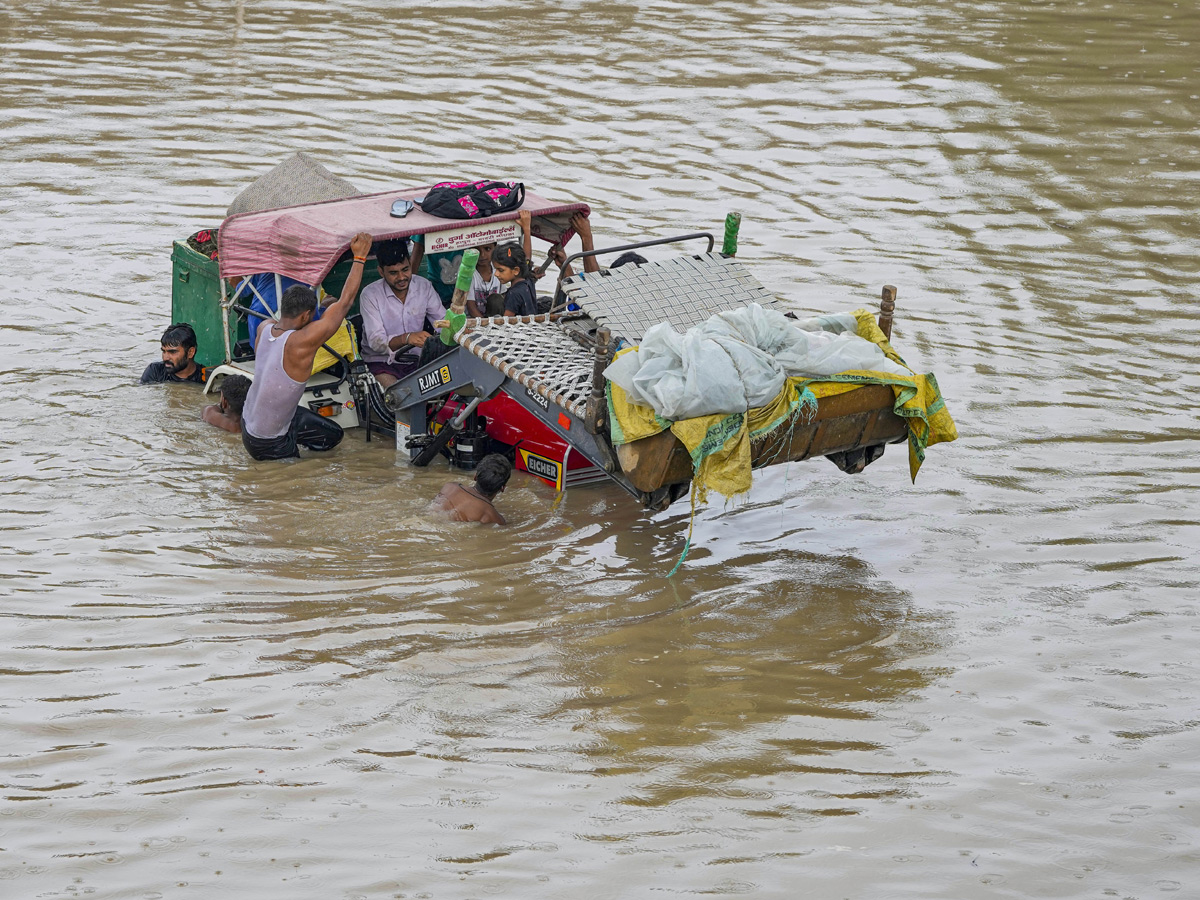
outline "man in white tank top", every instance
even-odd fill
[[[314,319],[317,300],[315,293],[305,285],[294,285],[285,291],[280,302],[280,321],[268,319],[261,324],[256,345],[255,375],[243,409],[242,424],[243,443],[251,457],[258,460],[279,459],[298,456],[297,444],[315,450],[333,449],[343,437],[340,426],[298,405],[318,350],[339,328],[359,291],[364,264],[373,243],[369,233],[358,233],[350,243],[354,261],[340,298],[328,307],[319,321]]]

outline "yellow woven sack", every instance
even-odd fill
[[[355,332],[349,322],[343,322],[336,332],[326,343],[348,360],[353,360],[357,359]],[[338,360],[322,346],[315,356],[311,374],[315,374],[334,365]]]

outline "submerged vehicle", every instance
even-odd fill
[[[601,259],[657,245],[686,250],[666,259],[560,277],[552,297],[540,298],[545,312],[535,316],[467,319],[446,341],[445,352],[384,391],[358,356],[353,330],[346,345],[328,348],[327,366],[313,375],[300,402],[347,428],[362,428],[366,441],[385,436],[417,466],[444,455],[452,465],[469,470],[488,452],[506,452],[516,467],[558,488],[612,480],[648,508],[662,509],[686,493],[706,454],[689,445],[686,431],[652,414],[650,428],[641,432],[617,421],[629,407],[604,375],[618,350],[635,346],[649,327],[662,322],[685,331],[717,314],[754,304],[774,310],[779,302],[737,260],[735,227],[718,253],[713,234],[701,232],[576,253],[566,263],[592,256]],[[181,241],[174,246],[173,321],[191,321],[198,338],[197,362],[212,369],[206,391],[231,372],[253,377],[254,362],[245,319],[254,277],[274,276],[277,298],[284,277],[338,294],[350,269],[350,237],[366,230],[378,241],[422,235],[426,254],[464,250],[483,243],[519,239],[518,210],[472,220],[436,218],[416,208],[400,219],[391,214],[396,201],[419,201],[429,188],[414,188],[231,214],[219,228],[219,260],[208,259]],[[751,412],[743,417],[746,447],[739,451],[748,468],[823,455],[851,474],[880,456],[885,444],[909,441],[913,475],[927,444],[955,437],[942,403],[911,396],[929,388],[923,380],[913,392],[892,379],[835,378],[836,390],[810,392],[816,378],[796,382],[802,399],[769,428],[755,430]],[[532,213],[532,236],[560,246],[572,235],[571,216],[591,213],[586,203],[551,201],[529,191],[521,209]],[[896,290],[887,287],[878,322],[860,323],[887,352]],[[366,267],[363,286],[379,277],[374,266]],[[931,417],[945,414],[945,423],[930,428]]]

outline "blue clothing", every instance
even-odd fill
[[[247,287],[242,290],[240,299],[242,305],[262,314],[262,316],[247,316],[249,339],[253,349],[256,345],[259,327],[266,318],[271,318],[278,307],[279,299],[276,295],[275,275],[271,273],[260,273],[249,277],[250,284],[257,291],[257,295]],[[280,286],[282,291],[286,291],[291,286],[303,283],[285,276],[280,276]],[[322,310],[318,305],[314,318],[319,320]]]

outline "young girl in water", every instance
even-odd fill
[[[531,269],[525,252],[521,246],[515,243],[508,243],[497,247],[492,256],[492,266],[496,276],[502,284],[508,285],[508,289],[503,296],[505,317],[537,315],[536,297]]]

